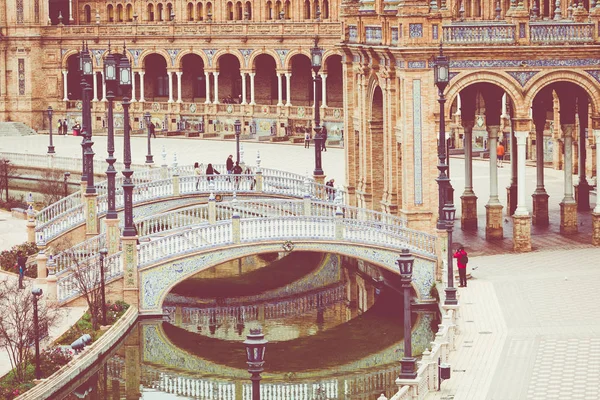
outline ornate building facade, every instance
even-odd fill
[[[207,134],[232,132],[234,120],[241,119],[245,134],[265,139],[310,131],[314,112],[310,50],[316,42],[324,49],[322,118],[331,138],[345,140],[348,188],[351,204],[401,215],[409,227],[431,231],[437,218],[437,147],[440,113],[431,62],[442,44],[450,60],[450,81],[445,93],[444,115],[451,146],[466,149],[465,188],[456,188],[463,229],[474,229],[483,222],[487,239],[504,237],[503,219],[512,216],[515,250],[531,249],[531,224],[548,225],[548,196],[544,187],[544,160],[565,171],[565,194],[561,202],[560,232],[568,234],[578,231],[577,210],[589,210],[589,194],[597,169],[596,143],[600,138],[600,61],[599,57],[600,4],[594,1],[504,0],[404,0],[174,1],[92,0],[0,0],[0,118],[22,121],[37,129],[48,128],[43,111],[51,104],[57,116],[74,123],[82,116],[77,53],[85,39],[94,57],[93,121],[96,132],[106,125],[106,106],[102,64],[110,39],[113,50],[124,51],[132,62],[134,75],[132,128],[143,129],[143,113],[150,112],[155,123],[164,131],[197,130]],[[494,148],[502,140],[513,161],[513,183],[508,191],[508,210],[500,204]],[[472,186],[472,151],[489,149],[490,198],[478,198]],[[524,179],[525,158],[536,160],[537,172],[535,187]],[[600,207],[594,214],[594,241],[600,244]],[[486,203],[486,221],[477,221],[477,201]],[[118,107],[115,113],[117,128],[124,123]],[[573,174],[579,174],[579,183],[574,189]]]

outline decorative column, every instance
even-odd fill
[[[167,71],[168,77],[169,92],[169,96],[168,103],[172,103],[174,102],[173,97],[173,75],[172,77],[173,71]]]
[[[549,226],[548,201],[549,196],[545,190],[544,177],[544,162],[543,149],[544,137],[543,133],[545,124],[545,111],[543,117],[540,117],[539,121],[535,119],[536,141],[536,188],[532,196],[533,202],[532,224],[540,226]]]
[[[464,140],[465,162],[465,188],[461,198],[461,230],[476,230],[478,225],[477,216],[477,197],[473,190],[472,157],[472,132],[474,124],[474,121],[463,121]]]
[[[219,72],[213,72],[214,82],[214,104],[219,104],[218,84],[218,78]]]
[[[32,205],[30,204],[27,211],[27,222],[26,226],[27,230],[27,242],[35,244],[35,226],[36,228],[35,212],[33,209]]]
[[[290,73],[285,73],[286,81],[286,102],[285,106],[291,106],[291,78],[292,74]]]
[[[578,132],[576,132],[578,139],[579,156],[577,162],[579,181],[575,188],[576,192],[577,211],[590,211],[590,186],[586,178],[586,164],[587,152],[586,145],[587,141],[586,136],[586,131],[588,127],[588,118],[587,105],[579,105],[579,127]]]
[[[578,229],[577,222],[577,205],[573,196],[573,188],[572,175],[573,171],[572,156],[572,136],[576,126],[573,124],[564,124],[561,125],[564,136],[564,197],[560,204],[560,232],[564,234],[572,234],[576,233]]]
[[[277,74],[278,92],[278,101],[277,106],[283,106],[282,97],[282,75],[278,73]]]
[[[254,84],[255,80],[254,81],[255,75],[254,71],[253,73],[249,73],[250,79],[250,105],[255,105],[255,88]]]
[[[526,145],[529,132],[525,131],[521,131],[514,134],[517,141],[517,186],[517,206],[513,215],[513,251],[524,252],[531,251],[531,217],[526,206],[525,185],[525,175]]]
[[[183,72],[182,71],[178,71],[176,72],[177,78],[177,84],[178,88],[177,93],[177,103],[182,103],[182,76]]]
[[[69,19],[70,23],[73,23],[74,21],[72,9],[72,0],[69,0]]]
[[[246,91],[246,74],[247,73],[243,72],[241,74],[242,93],[242,99],[241,104],[243,105],[247,104],[246,99],[247,98]]]
[[[132,88],[131,103],[136,102],[136,91],[135,76],[136,72],[132,71],[132,78],[131,82],[132,84]]]
[[[107,111],[108,115],[107,138],[107,150],[108,156],[106,159],[108,166],[106,171],[107,181],[107,212],[104,221],[106,229],[108,254],[111,255],[119,252],[120,236],[119,221],[118,214],[116,210],[116,189],[115,180],[117,172],[114,166],[116,159],[114,156],[115,147],[114,142],[114,129],[113,102],[115,97],[112,90],[107,94],[108,104]]]
[[[98,101],[97,92],[97,74],[95,71],[93,74],[93,96],[92,100],[93,102],[97,102]]]
[[[206,95],[205,104],[209,104],[211,103],[210,98],[210,72],[205,71],[204,73],[205,75],[205,81]]]
[[[63,77],[63,101],[68,101],[68,89],[67,85],[68,81],[68,71],[62,71]]]
[[[145,102],[144,93],[144,78],[145,72],[141,71],[139,72],[140,80],[140,93],[139,102]]]
[[[503,207],[499,201],[498,192],[497,163],[497,156],[496,152],[498,133],[500,129],[499,125],[495,126],[488,126],[488,145],[490,157],[489,156],[490,186],[490,195],[488,203],[486,205],[486,239],[501,239],[503,236],[503,218],[502,211]]]
[[[105,77],[104,72],[105,71],[101,70],[102,84],[102,97],[101,101],[106,102],[107,100],[107,91]]]
[[[322,102],[321,107],[327,107],[327,102],[326,104],[327,97],[326,84],[327,74],[321,73],[322,81]]]
[[[596,199],[596,205],[592,212],[592,244],[595,246],[600,246],[600,199],[597,192]],[[600,156],[599,152],[600,148],[600,129],[594,129],[593,132],[595,140],[596,162],[596,188],[600,188]]]

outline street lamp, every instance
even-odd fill
[[[92,137],[92,125],[91,110],[90,93],[92,90],[90,83],[93,73],[93,66],[91,56],[86,43],[84,44],[80,56],[80,71],[82,75],[82,101],[83,105],[82,110],[82,133],[83,167],[84,173],[87,183],[86,190],[86,194],[95,194],[96,190],[94,186],[93,157],[94,153],[92,149],[93,144]]]
[[[36,379],[41,379],[40,357],[39,344],[40,337],[39,336],[39,326],[38,303],[38,299],[43,293],[42,288],[33,288],[31,292],[33,296],[33,320],[34,328],[35,350],[35,375]]]
[[[446,100],[444,95],[444,91],[449,82],[449,57],[444,55],[442,46],[440,43],[440,53],[434,60],[434,82],[438,89],[439,99],[438,97],[439,107],[439,125],[438,156],[439,161],[437,167],[439,171],[439,176],[435,179],[438,183],[438,214],[437,229],[446,229],[443,217],[443,208],[450,196],[451,186],[449,178],[447,174],[448,166],[446,163],[446,150],[444,106]]]
[[[122,103],[124,116],[124,170],[122,171],[124,178],[122,186],[124,193],[124,227],[122,233],[123,237],[132,237],[136,236],[136,231],[133,222],[133,206],[132,201],[134,185],[131,178],[133,171],[131,168],[131,146],[130,135],[129,112],[130,100],[129,96],[132,85],[131,65],[126,55],[125,44],[123,47],[123,53],[120,59],[118,67],[119,84],[124,94]]]
[[[70,172],[67,171],[63,173],[64,194],[64,198],[68,196],[68,180],[70,176]]]
[[[236,147],[236,159],[238,166],[240,162],[240,143],[241,123],[239,119],[237,119],[234,124],[235,129]]]
[[[313,174],[316,176],[324,176],[321,163],[322,138],[321,133],[322,128],[320,125],[320,111],[321,89],[321,76],[318,74],[322,64],[322,49],[317,46],[318,43],[316,39],[314,46],[311,50],[311,62],[314,75],[313,81],[314,83],[314,111],[315,119],[314,117],[315,145],[315,169]]]
[[[144,114],[144,118],[147,129],[147,141],[148,153],[146,157],[146,164],[152,164],[154,163],[153,158],[153,156],[151,152],[151,125],[150,127],[151,121],[151,115],[148,111]]]
[[[47,110],[47,112],[49,123],[49,144],[47,153],[50,154],[54,154],[55,150],[53,144],[53,124],[52,122],[53,110],[51,106],[49,106]]]
[[[416,366],[416,359],[412,355],[412,347],[411,332],[412,330],[410,294],[414,260],[415,260],[408,249],[402,249],[401,253],[397,261],[401,277],[401,281],[404,294],[404,354],[401,363],[401,371],[398,379],[415,379],[417,375]]]
[[[443,209],[444,216],[446,223],[446,228],[448,236],[447,254],[448,272],[448,285],[445,290],[446,296],[444,304],[447,305],[457,305],[458,303],[456,296],[456,288],[454,287],[453,280],[454,276],[453,271],[452,239],[452,235],[456,210],[453,204],[447,203]]]
[[[101,290],[102,314],[102,325],[107,326],[106,316],[106,312],[105,289],[105,279],[104,262],[108,252],[107,248],[103,248],[99,250],[100,256],[100,268]]]
[[[252,387],[252,400],[260,400],[260,386],[261,374],[264,370],[263,366],[264,364],[264,357],[266,345],[268,341],[264,339],[264,335],[260,326],[257,328],[251,328],[246,340],[244,342],[246,347],[248,371],[251,375]]]
[[[114,142],[114,128],[113,103],[118,83],[117,77],[118,71],[117,59],[111,51],[109,41],[108,46],[108,53],[103,62],[104,74],[105,82],[107,90],[106,96],[108,103],[108,117],[107,136],[108,134],[107,147],[108,156],[106,159],[108,166],[106,171],[107,179],[107,192],[108,205],[106,219],[118,219],[115,203],[116,188],[115,190],[115,180],[117,172],[114,166],[116,159],[114,156],[115,147]]]

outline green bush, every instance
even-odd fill
[[[105,331],[98,330],[94,332],[91,321],[91,315],[88,310],[83,315],[75,324],[56,341],[57,344],[65,345],[69,345],[84,334],[90,334],[93,343],[95,341],[103,335]],[[107,302],[107,324],[110,325],[114,324],[126,311],[129,307],[129,305],[121,300],[114,303]]]
[[[7,250],[0,252],[0,266],[3,270],[15,273],[18,273],[18,268],[16,267],[17,259],[17,252],[21,250],[26,257],[27,257],[38,252],[37,246],[33,243],[25,242],[25,243],[13,246],[10,250]],[[37,270],[34,268],[28,268],[25,272],[25,276],[36,278],[37,276]]]

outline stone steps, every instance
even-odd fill
[[[35,135],[38,133],[28,126],[22,123],[18,122],[0,122],[0,136],[26,136]]]

